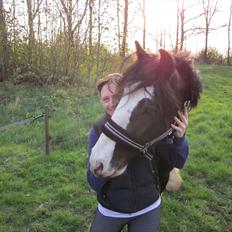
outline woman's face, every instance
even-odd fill
[[[100,94],[100,99],[101,103],[107,114],[109,114],[111,117],[119,101],[118,86],[114,83],[106,83],[102,88]]]

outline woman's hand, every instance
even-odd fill
[[[183,113],[179,111],[178,112],[178,117],[175,116],[174,119],[175,123],[170,125],[172,126],[171,127],[176,130],[175,131],[174,134],[175,136],[180,138],[184,136],[186,130],[188,125],[188,112],[186,107]]]

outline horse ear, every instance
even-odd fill
[[[161,69],[164,74],[166,78],[168,78],[174,70],[174,63],[172,58],[170,54],[166,51],[162,49],[159,50],[160,56],[160,65]]]
[[[136,51],[136,52],[138,59],[145,55],[146,54],[144,50],[141,46],[138,41],[135,41]]]

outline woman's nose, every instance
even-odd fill
[[[116,104],[114,99],[110,99],[110,100],[109,104],[110,108],[114,108]]]

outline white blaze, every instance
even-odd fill
[[[130,119],[132,113],[134,109],[141,100],[145,98],[152,98],[154,89],[154,87],[145,87],[147,89],[141,88],[130,94],[127,94],[130,89],[136,88],[133,86],[129,89],[125,89],[123,96],[121,99],[112,116],[112,120],[122,127],[122,128],[126,129]],[[102,133],[92,150],[90,158],[90,168],[92,172],[99,163],[103,163],[103,169],[101,174],[106,177],[109,176],[117,176],[121,174],[125,171],[126,167],[119,170],[115,170],[115,169],[111,167],[111,161],[115,147],[115,142]]]

